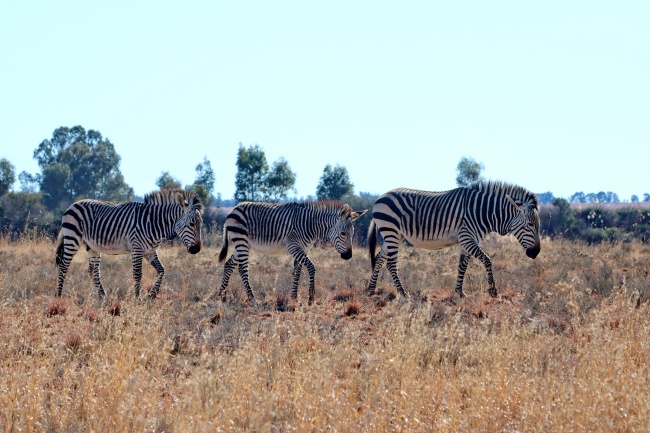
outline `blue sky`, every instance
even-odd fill
[[[536,192],[550,191],[565,198],[576,192],[614,191],[624,200],[650,190],[650,1],[452,1],[384,2],[380,1],[274,2],[238,1],[173,2],[159,1],[2,1],[0,5],[0,156],[9,159],[18,171],[39,172],[32,151],[58,127],[79,125],[99,131],[116,146],[125,180],[140,196],[156,188],[155,181],[164,170],[188,184],[195,180],[195,167],[207,155],[216,173],[215,191],[230,199],[234,192],[236,154],[239,143],[261,145],[270,163],[283,156],[297,174],[297,197],[313,194],[325,164],[346,166],[357,191],[381,193],[398,186],[441,191],[455,187],[455,167],[463,155],[484,163],[484,177],[517,183]]]

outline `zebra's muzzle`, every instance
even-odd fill
[[[538,246],[533,246],[535,247],[528,248],[526,251],[526,255],[531,258],[534,259],[536,258],[540,251],[540,247]]]
[[[352,250],[349,250],[341,254],[341,258],[345,260],[349,260],[352,256]]]
[[[201,245],[202,244],[198,243],[188,248],[188,252],[191,254],[197,254],[201,249]]]

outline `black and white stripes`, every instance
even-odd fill
[[[309,305],[314,301],[314,281],[316,269],[306,252],[312,247],[316,240],[330,241],[344,260],[352,257],[352,243],[353,227],[352,222],[367,211],[355,212],[347,205],[329,202],[287,203],[280,204],[244,202],[237,205],[229,214],[224,225],[224,243],[219,256],[219,262],[223,262],[228,254],[229,242],[233,242],[234,252],[225,264],[220,292],[221,299],[225,301],[228,282],[233,270],[237,266],[251,303],[257,304],[248,279],[248,261],[250,249],[265,252],[280,252],[288,250],[294,258],[294,265],[291,295],[296,299],[299,279],[302,267],[306,267],[310,275],[309,290]]]
[[[535,258],[540,251],[538,201],[536,196],[522,187],[500,182],[479,182],[473,185],[442,192],[430,192],[402,188],[389,191],[377,199],[373,207],[373,220],[369,226],[368,241],[372,272],[367,288],[371,293],[376,286],[379,271],[385,262],[394,283],[401,295],[406,295],[397,273],[397,258],[399,244],[405,239],[415,246],[428,249],[438,249],[457,244],[462,248],[455,291],[463,298],[462,285],[469,258],[473,256],[482,261],[487,271],[490,296],[497,296],[497,290],[494,281],[491,260],[479,246],[480,241],[490,232],[496,232],[502,235],[512,233],[526,250],[528,257]],[[378,232],[384,240],[379,253],[375,254]]]
[[[196,254],[201,250],[201,213],[203,205],[199,197],[191,192],[178,189],[165,189],[146,195],[143,203],[133,202],[117,204],[95,200],[81,200],[71,205],[64,214],[56,252],[56,262],[58,266],[58,279],[57,296],[61,296],[67,271],[74,255],[85,244],[89,254],[89,272],[100,297],[105,295],[100,279],[100,254],[132,254],[133,274],[135,281],[135,295],[139,296],[142,273],[142,258],[145,257],[157,271],[157,279],[150,293],[150,297],[156,297],[164,274],[164,268],[158,257],[156,249],[163,240],[178,237],[186,247],[189,253]]]

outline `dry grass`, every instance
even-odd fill
[[[166,432],[203,431],[341,431],[345,432],[446,431],[646,431],[650,423],[650,306],[650,246],[638,244],[590,246],[560,241],[544,241],[541,255],[533,262],[511,238],[490,238],[485,248],[493,258],[500,298],[489,298],[484,270],[476,260],[469,265],[465,290],[469,297],[461,301],[453,293],[458,254],[454,249],[434,252],[404,248],[400,255],[400,273],[411,299],[398,298],[385,271],[372,298],[363,292],[369,266],[365,251],[357,250],[351,261],[341,261],[333,250],[315,250],[310,254],[318,268],[315,305],[307,306],[307,277],[303,276],[297,302],[289,298],[292,260],[287,256],[252,256],[251,281],[262,308],[248,307],[239,277],[233,274],[226,304],[217,301],[216,291],[222,273],[216,262],[217,249],[206,249],[196,256],[187,255],[182,248],[164,248],[160,254],[167,271],[160,296],[156,301],[134,300],[129,257],[105,257],[102,270],[107,299],[101,304],[91,289],[85,254],[79,253],[71,267],[62,299],[53,299],[56,283],[53,245],[44,241],[0,242],[0,335],[0,429],[6,431],[143,431]],[[144,268],[144,290],[155,282],[154,269]]]

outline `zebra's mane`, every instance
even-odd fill
[[[472,184],[467,188],[479,191],[491,192],[503,194],[507,194],[518,203],[529,203],[536,209],[540,208],[537,196],[532,192],[523,187],[505,182],[499,181],[490,181],[482,180]]]
[[[339,211],[344,204],[344,203],[339,201],[333,200],[320,200],[316,201],[306,201],[302,204],[307,207],[311,209],[320,210],[326,210]]]
[[[203,211],[203,204],[201,198],[196,193],[178,188],[166,188],[158,191],[155,191],[145,195],[144,200],[144,204],[156,204],[160,205],[177,204],[176,198],[177,194],[181,194],[186,203],[191,204],[195,210]]]

